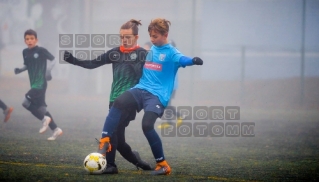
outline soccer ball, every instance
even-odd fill
[[[91,154],[87,155],[83,162],[84,168],[90,174],[102,174],[102,173],[106,167],[106,157],[99,153],[89,153]]]

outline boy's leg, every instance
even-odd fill
[[[145,111],[145,113],[142,120],[142,128],[143,132],[146,137],[148,141],[150,146],[151,146],[152,152],[155,158],[156,162],[160,162],[165,160],[161,139],[157,133],[154,128],[154,124],[158,116],[156,113],[149,111]]]
[[[63,132],[61,128],[57,127],[57,125],[54,121],[53,118],[50,113],[46,110],[46,106],[47,106],[45,101],[45,97],[46,89],[43,89],[42,92],[43,93],[39,99],[41,101],[39,101],[43,106],[38,109],[44,116],[50,118],[51,120],[48,125],[45,126],[42,128],[46,127],[47,129],[49,125],[50,128],[53,132],[52,136],[47,139],[48,140],[55,140],[58,136],[62,135]],[[46,129],[43,131],[44,132]]]
[[[117,174],[118,172],[117,165],[116,167],[115,161],[117,146],[117,132],[116,130],[111,138],[110,142],[112,147],[110,151],[106,154],[107,166],[105,170],[102,172],[105,174]],[[114,102],[110,102],[109,105],[109,110],[112,107],[113,103]]]
[[[45,115],[43,114],[45,113],[43,113],[38,110],[38,106],[32,104],[26,109],[29,110],[37,119],[42,120],[43,120]]]
[[[41,129],[40,127],[39,133],[44,133],[48,127],[50,122],[51,122],[51,118],[49,116],[45,116],[46,110],[45,108],[46,106],[44,98],[45,96],[45,89],[32,89],[28,91],[29,92],[25,95],[25,99],[22,104],[22,105],[28,110],[37,118],[43,122],[43,125]]]
[[[11,114],[13,110],[13,107],[7,107],[5,103],[1,100],[0,101],[0,109],[1,107],[5,116],[4,122],[7,122],[10,118]]]
[[[158,114],[154,112],[150,111],[145,111],[142,122],[142,127],[144,134],[146,137],[148,141],[152,151],[154,157],[157,163],[157,165],[155,169],[152,173],[154,175],[167,175],[171,173],[171,169],[165,159],[161,140],[154,128],[154,124],[157,118],[158,118]]]
[[[41,89],[40,92],[38,101],[41,106],[38,110],[40,113],[44,115],[44,118],[49,118],[50,120],[49,124],[48,122],[47,124],[46,121],[43,121],[43,126],[40,130],[40,133],[43,133],[49,127],[53,132],[52,136],[47,139],[48,140],[55,140],[58,136],[62,135],[63,132],[61,128],[57,127],[56,123],[54,122],[53,118],[50,113],[46,110],[46,106],[47,106],[45,101],[45,97],[46,89]]]
[[[122,156],[128,161],[134,165],[138,168],[140,168],[144,170],[151,170],[152,168],[149,164],[141,159],[139,153],[136,151],[132,151],[131,147],[126,143],[125,138],[125,129],[128,125],[131,119],[134,118],[135,118],[136,113],[135,109],[134,111],[133,109],[130,116],[124,118],[119,124],[116,132],[118,141],[117,149]],[[132,113],[135,116],[133,117],[132,118]]]
[[[7,108],[7,107],[5,103],[0,99],[0,107],[4,112]]]
[[[50,113],[46,110],[45,114],[43,115],[50,117],[51,119],[51,123],[50,121],[49,126],[51,130],[55,130],[57,127],[56,123],[55,123],[53,118]]]
[[[50,121],[49,126],[50,128],[53,132],[52,136],[47,139],[49,140],[54,140],[59,136],[63,134],[63,132],[61,128],[57,127],[56,123],[54,122],[53,118],[49,112],[47,110],[45,113],[45,116],[47,116],[51,118],[51,123]]]
[[[126,109],[131,107],[136,108],[137,108],[137,103],[132,94],[128,91],[126,91],[115,100],[113,105],[109,112],[108,116],[106,118],[103,129],[102,134],[102,136],[100,140],[100,144],[98,149],[98,153],[100,153],[103,155],[111,150],[110,138],[117,127],[120,121],[121,117],[121,115],[127,113]]]
[[[105,170],[102,172],[105,174],[118,174],[118,170],[116,165],[115,162],[116,153],[117,147],[117,142],[118,144],[117,137],[117,131],[115,131],[110,141],[112,148],[108,153],[106,153],[107,166]]]
[[[171,173],[171,169],[165,159],[161,140],[154,128],[154,122],[155,124],[157,118],[162,116],[165,108],[163,106],[159,100],[158,97],[148,92],[149,93],[144,93],[143,100],[144,98],[143,103],[144,115],[142,121],[142,126],[143,132],[148,141],[152,151],[154,157],[157,163],[157,165],[155,169],[151,174],[156,175],[167,175]]]

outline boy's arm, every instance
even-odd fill
[[[52,70],[56,63],[56,60],[54,59],[49,61],[52,62],[48,64],[48,61],[47,64],[47,70]]]
[[[51,70],[52,70],[56,62],[54,58],[53,60],[47,59],[47,64],[46,75],[45,76],[47,81],[53,80],[52,79]]]
[[[182,56],[181,58],[180,56],[179,63],[180,63],[182,67],[194,65],[203,65],[203,60],[201,58],[197,57],[191,58],[186,56]]]
[[[102,65],[111,63],[111,60],[108,58],[111,57],[107,55],[109,55],[109,50],[108,52],[103,54],[99,56],[95,59],[91,60],[80,60],[74,57],[70,52],[66,51],[64,53],[64,60],[69,63],[71,64],[80,66],[84,68],[91,69],[93,69],[102,66]]]
[[[55,57],[46,49],[42,47],[40,48],[42,48],[42,52],[47,60],[54,61]]]
[[[22,54],[24,62],[24,66],[21,68],[15,68],[14,71],[15,74],[18,74],[22,72],[27,70],[25,53],[26,49],[25,48],[22,52]]]
[[[27,66],[25,65],[21,68],[15,68],[14,71],[15,74],[18,74],[22,72],[27,70]]]

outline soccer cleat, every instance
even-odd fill
[[[118,174],[118,170],[117,167],[109,164],[107,164],[107,165],[103,172],[101,173],[106,174]]]
[[[46,140],[52,140],[50,141],[54,140],[59,136],[63,134],[63,131],[59,128],[58,127],[53,131],[53,135]]]
[[[146,162],[142,160],[138,152],[136,151],[132,151],[133,153],[136,157],[138,161],[135,165],[136,165],[137,168],[140,168],[144,170],[152,170],[152,169],[151,165]]]
[[[7,122],[10,118],[11,114],[13,110],[13,107],[8,107],[10,108],[6,108],[8,109],[4,111],[4,113],[5,117],[4,122]]]
[[[44,116],[44,119],[41,121],[43,121],[43,125],[41,129],[40,127],[39,133],[41,133],[41,134],[45,132],[48,128],[50,121],[51,123],[51,118],[47,116]]]
[[[152,175],[169,175],[171,173],[171,169],[167,162],[164,159],[164,161],[157,163],[157,165],[154,171],[151,172]]]
[[[98,151],[96,151],[104,156],[106,155],[106,152],[110,152],[111,150],[110,138],[108,137],[103,137],[105,138],[101,138],[99,142],[99,143]]]

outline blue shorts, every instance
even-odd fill
[[[137,113],[138,112],[140,112],[143,108],[145,113],[145,111],[149,111],[157,113],[159,117],[162,117],[163,114],[165,109],[164,107],[158,98],[158,97],[147,91],[142,89],[137,88],[133,88],[129,90],[128,90],[133,96],[135,99],[138,105]]]

